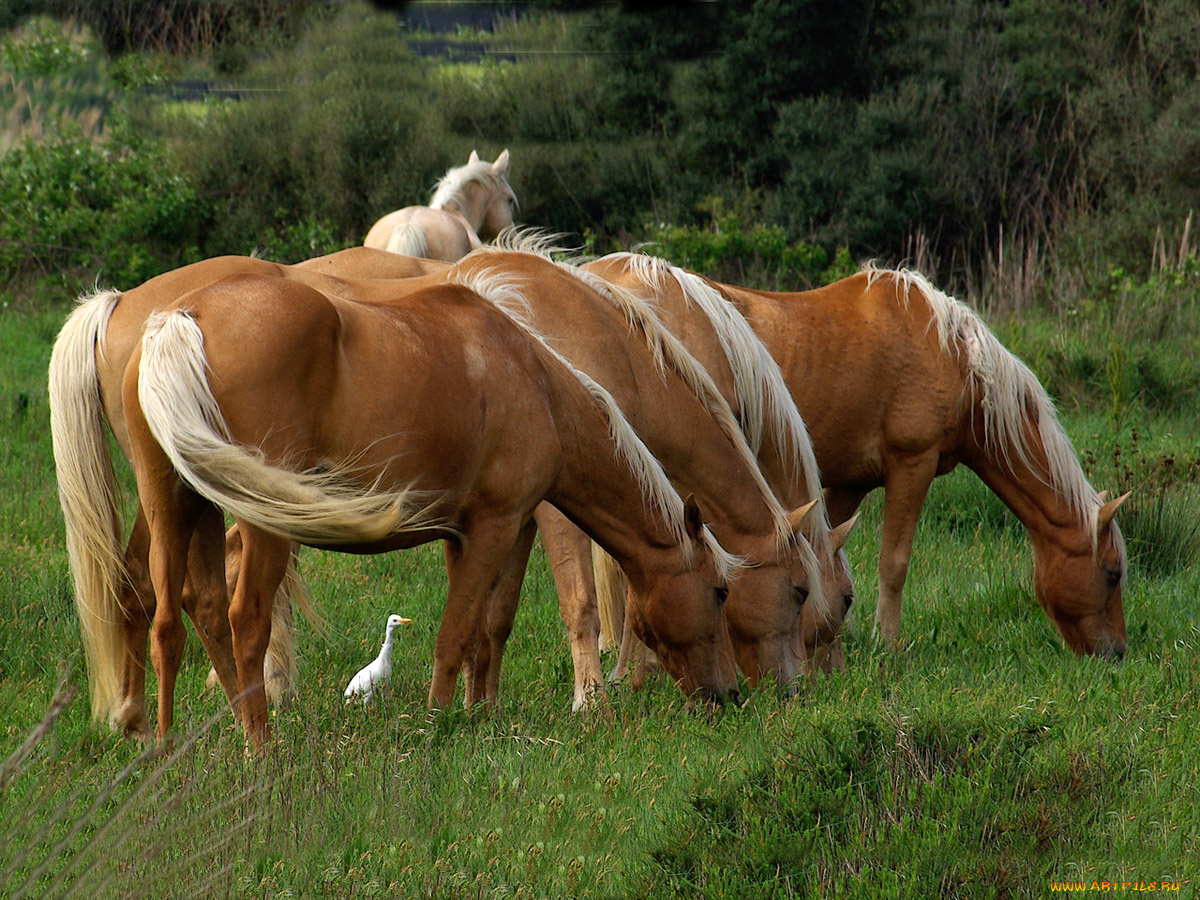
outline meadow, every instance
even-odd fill
[[[407,35],[396,19],[358,2],[135,4],[147,21],[158,10],[197,14],[178,45],[129,27],[122,4],[54,0],[71,25],[41,22],[0,47],[0,597],[0,898],[763,898],[1042,898],[1071,889],[1194,897],[1200,877],[1200,359],[1200,248],[1194,236],[1198,19],[1189,0],[1117,5],[1056,2],[842,4],[832,27],[812,28],[813,3],[675,4],[602,4],[595,20],[548,14],[457,38],[495,43],[490,62],[431,62],[397,50]],[[511,146],[522,221],[571,234],[596,253],[649,241],[675,261],[737,283],[787,290],[840,278],[862,258],[907,259],[972,304],[1047,386],[1096,488],[1135,492],[1118,516],[1130,549],[1126,658],[1117,664],[1071,655],[1033,597],[1031,547],[1018,521],[965,470],[936,480],[918,528],[897,653],[872,640],[881,508],[873,495],[847,547],[858,591],[846,639],[847,672],[805,682],[789,701],[767,686],[716,712],[690,712],[671,684],[614,685],[604,709],[571,714],[572,666],[549,571],[536,545],[506,661],[499,708],[429,713],[425,704],[446,579],[438,546],[365,559],[307,550],[301,564],[329,627],[299,621],[300,696],[273,712],[274,747],[252,759],[222,696],[204,691],[208,662],[190,633],[171,741],[146,749],[91,721],[48,428],[46,364],[72,295],[96,282],[129,285],[202,256],[255,251],[288,262],[357,242],[380,211],[425,197],[432,182],[474,148],[487,158]],[[376,654],[388,614],[415,619],[398,637],[392,684],[367,709],[342,704],[346,681]],[[173,101],[164,86],[191,79],[257,92],[255,101]],[[206,31],[212,10],[237,10],[227,34]],[[36,3],[0,8],[0,28],[9,29]]]
[[[263,760],[250,758],[222,698],[203,691],[207,660],[191,635],[178,695],[178,734],[165,746],[144,751],[90,721],[47,424],[45,373],[51,344],[68,306],[0,310],[0,759],[0,893],[7,897],[641,897],[838,898],[1045,897],[1065,883],[1193,896],[1200,876],[1200,736],[1194,711],[1200,698],[1200,569],[1196,565],[1195,420],[1192,400],[1147,405],[1145,390],[1114,392],[1107,403],[1064,403],[1063,418],[1098,488],[1142,487],[1122,516],[1133,562],[1124,599],[1130,646],[1121,664],[1075,658],[1064,646],[1032,596],[1030,547],[1019,524],[973,475],[961,470],[936,482],[920,525],[902,620],[903,650],[886,652],[871,639],[880,509],[871,497],[848,549],[858,588],[843,674],[815,679],[787,702],[768,687],[744,695],[744,704],[710,713],[688,712],[675,688],[657,681],[638,692],[617,684],[604,710],[571,714],[571,660],[544,557],[535,549],[507,659],[500,708],[430,714],[425,707],[433,644],[446,585],[439,547],[370,558],[307,551],[301,563],[330,626],[324,634],[300,622],[301,695],[273,715],[276,746]],[[340,694],[349,677],[376,654],[386,616],[394,611],[416,620],[399,634],[392,685],[369,708],[345,707]],[[1070,394],[1055,347],[1096,344],[1097,334],[1029,319],[996,322],[1001,335],[1057,374],[1049,383]]]

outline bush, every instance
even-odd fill
[[[123,288],[135,285],[165,269],[199,258],[196,242],[205,211],[187,180],[172,169],[158,144],[139,137],[130,129],[118,126],[108,140],[99,143],[85,137],[77,127],[65,123],[43,141],[29,139],[7,153],[0,171],[0,206],[6,213],[0,220],[0,270],[5,280],[34,275],[65,277],[68,282],[97,280]]]
[[[272,57],[245,72],[245,86],[262,88],[237,100],[198,105],[196,114],[159,122],[171,131],[170,144],[182,170],[192,172],[198,194],[213,205],[215,214],[202,245],[204,254],[247,253],[270,242],[278,231],[311,222],[337,246],[360,242],[368,227],[382,214],[402,206],[427,202],[432,184],[451,166],[464,163],[472,147],[446,140],[422,74],[395,50],[401,41],[396,21],[361,6],[346,6],[334,28],[313,28],[291,52]]]
[[[838,248],[832,260],[823,246],[802,241],[789,242],[783,229],[774,225],[757,224],[745,226],[740,215],[724,212],[725,205],[720,197],[709,197],[701,206],[711,212],[711,224],[705,227],[658,224],[647,227],[647,250],[681,265],[726,282],[758,288],[789,289],[809,288],[829,283],[854,273],[858,268],[846,248]]]

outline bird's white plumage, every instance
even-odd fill
[[[370,701],[376,688],[388,682],[391,676],[391,660],[394,631],[401,625],[410,624],[412,620],[398,615],[390,615],[387,621],[384,642],[379,654],[373,661],[359,671],[351,680],[344,693],[346,703],[359,699],[364,703]]]

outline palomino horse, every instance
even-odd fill
[[[1047,394],[1032,372],[1003,346],[972,310],[939,291],[916,272],[870,269],[820,289],[795,293],[762,292],[707,282],[736,305],[776,358],[811,434],[832,520],[850,516],[872,488],[885,488],[876,630],[888,645],[898,642],[900,607],[918,516],[933,478],[965,463],[1013,511],[1029,533],[1034,548],[1034,588],[1037,599],[1074,653],[1121,658],[1127,645],[1121,594],[1127,571],[1124,542],[1114,516],[1128,495],[1107,501],[1091,487]]]
[[[481,245],[481,238],[490,239],[512,225],[517,199],[505,177],[509,160],[507,148],[493,162],[481,161],[474,150],[465,166],[452,169],[438,182],[429,205],[405,207],[385,215],[370,228],[364,240],[364,246],[409,256],[455,261]]]
[[[188,566],[200,560],[214,589],[223,581],[213,559],[212,519],[220,506],[233,514],[242,533],[243,559],[229,612],[237,679],[214,659],[230,700],[240,693],[242,726],[257,745],[267,736],[266,702],[261,688],[272,601],[287,560],[290,540],[347,552],[372,554],[444,538],[450,586],[437,643],[430,704],[445,707],[476,637],[480,611],[492,584],[520,577],[532,542],[532,510],[543,498],[553,503],[621,561],[635,587],[639,631],[688,695],[721,699],[737,688],[724,612],[725,584],[738,567],[702,524],[695,503],[682,501],[605,390],[465,287],[449,284],[411,293],[384,306],[342,301],[290,280],[238,276],[194,291],[148,322],[142,345],[131,357],[122,392],[140,500],[150,526],[150,570],[156,597],[151,657],[168,687],[182,640],[181,591]]]
[[[797,671],[798,602],[816,580],[814,560],[803,539],[792,533],[802,511],[792,513],[792,525],[759,474],[733,416],[708,377],[641,303],[587,277],[605,296],[585,284],[581,273],[527,253],[487,253],[467,266],[474,278],[522,281],[521,315],[533,314],[539,325],[548,324],[554,345],[618,393],[622,406],[633,410],[638,433],[669,460],[672,478],[700,494],[704,507],[716,515],[732,546],[755,561],[755,569],[734,584],[728,608],[739,660],[752,683],[766,673],[786,684]],[[386,303],[399,291],[442,282],[446,276],[411,280],[400,285],[318,277],[312,271],[401,276],[445,266],[359,248],[287,268],[253,259],[221,258],[202,262],[160,277],[125,295],[103,341],[102,387],[111,380],[116,361],[128,357],[134,319],[167,302],[181,288],[240,271],[307,281],[339,296]],[[538,517],[554,568],[576,664],[576,707],[604,688],[596,648],[595,605],[578,560],[588,558],[586,547],[572,558],[570,527],[549,505],[541,506]],[[497,696],[499,652],[488,683],[480,681],[477,696]],[[626,337],[631,327],[643,334],[647,345],[630,347]],[[105,390],[105,409],[119,411],[119,396],[111,399]],[[510,615],[515,596],[497,605]],[[142,599],[142,608],[152,608],[153,595]],[[821,594],[817,589],[812,606],[821,607]],[[475,670],[482,679],[486,664]]]
[[[451,277],[464,277],[484,295],[488,281],[520,286],[518,315],[568,360],[607,388],[678,489],[693,493],[716,537],[724,547],[747,560],[748,566],[730,587],[726,613],[738,664],[752,686],[765,674],[786,686],[803,668],[799,645],[801,608],[807,598],[819,610],[823,604],[817,560],[798,528],[816,501],[785,510],[767,484],[733,414],[711,378],[662,324],[648,304],[590,274],[533,253],[486,249],[459,261]],[[576,669],[574,707],[579,709],[604,690],[598,648],[599,627],[594,593],[589,583],[591,553],[588,538],[545,503],[535,515],[557,584]],[[515,613],[516,594],[497,598],[490,613],[491,640],[479,649],[492,666],[477,662],[477,694],[494,700],[498,694],[499,659]]]
[[[366,270],[390,277],[404,277],[442,269],[446,264],[409,258],[355,247],[292,267],[244,257],[218,257],[165,273],[124,294],[105,292],[82,302],[65,324],[54,347],[49,370],[49,397],[58,482],[88,666],[93,716],[114,719],[128,734],[150,735],[144,696],[147,636],[155,604],[147,566],[149,531],[140,507],[124,552],[114,473],[103,431],[107,423],[127,459],[131,450],[124,423],[121,388],[125,367],[140,338],[146,317],[194,288],[237,273],[300,279],[333,293],[349,293],[336,274],[356,275]],[[198,594],[189,583],[184,602],[211,657],[229,657],[226,594]],[[279,678],[268,678],[268,689],[291,687],[295,677],[290,627],[273,628],[271,657]],[[286,587],[293,598],[303,601],[302,583],[290,568]],[[290,608],[282,602],[275,609],[285,618]]]
[[[771,489],[788,507],[822,496],[818,466],[806,425],[793,401],[778,365],[739,312],[695,275],[656,257],[640,254],[618,253],[583,264],[582,268],[635,293],[650,297],[659,317],[712,376],[720,392],[735,411]],[[854,587],[843,547],[856,520],[853,516],[832,529],[823,509],[805,522],[806,533],[818,555],[823,592],[836,609],[806,608],[806,653],[808,668],[844,668],[839,641],[823,648],[814,636],[840,624],[854,599]],[[621,594],[601,591],[602,614],[612,608],[613,629],[620,623]],[[623,676],[631,649],[626,639],[615,676]]]

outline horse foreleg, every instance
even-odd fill
[[[240,715],[245,733],[256,750],[260,750],[269,737],[267,707],[264,685],[264,662],[270,639],[272,609],[275,594],[284,576],[291,553],[291,545],[288,540],[239,522],[239,529],[242,534],[242,556],[236,587],[229,606],[229,621],[237,670],[237,689],[235,708]]]
[[[558,510],[544,502],[535,509],[535,517],[552,571],[560,603],[560,614],[567,632],[573,659],[574,679],[573,711],[584,709],[595,701],[607,699],[599,648],[600,625],[592,564],[590,539]]]
[[[458,675],[477,646],[487,599],[520,535],[525,523],[511,516],[473,522],[461,540],[447,540],[444,545],[449,584],[448,594],[435,646],[433,676],[428,701],[431,708],[445,708],[452,702]]]
[[[511,633],[530,552],[537,527],[532,518],[523,528],[497,576],[487,602],[486,615],[486,639],[480,640],[476,646],[473,671],[466,680],[466,705],[470,706],[482,700],[497,703],[499,699],[499,684],[501,664],[507,639]]]
[[[937,470],[938,452],[931,452],[899,460],[890,466],[885,477],[883,521],[879,568],[879,598],[876,610],[876,633],[888,646],[897,647],[899,638],[899,624],[903,591],[911,558],[912,546],[920,511]]]
[[[814,676],[820,672],[845,671],[842,631],[843,618],[839,617],[835,623],[823,621],[811,604],[806,604],[802,611],[802,647],[807,675]],[[868,491],[858,488],[834,486],[824,490],[824,501],[830,522],[839,525],[846,522],[856,513]]]

